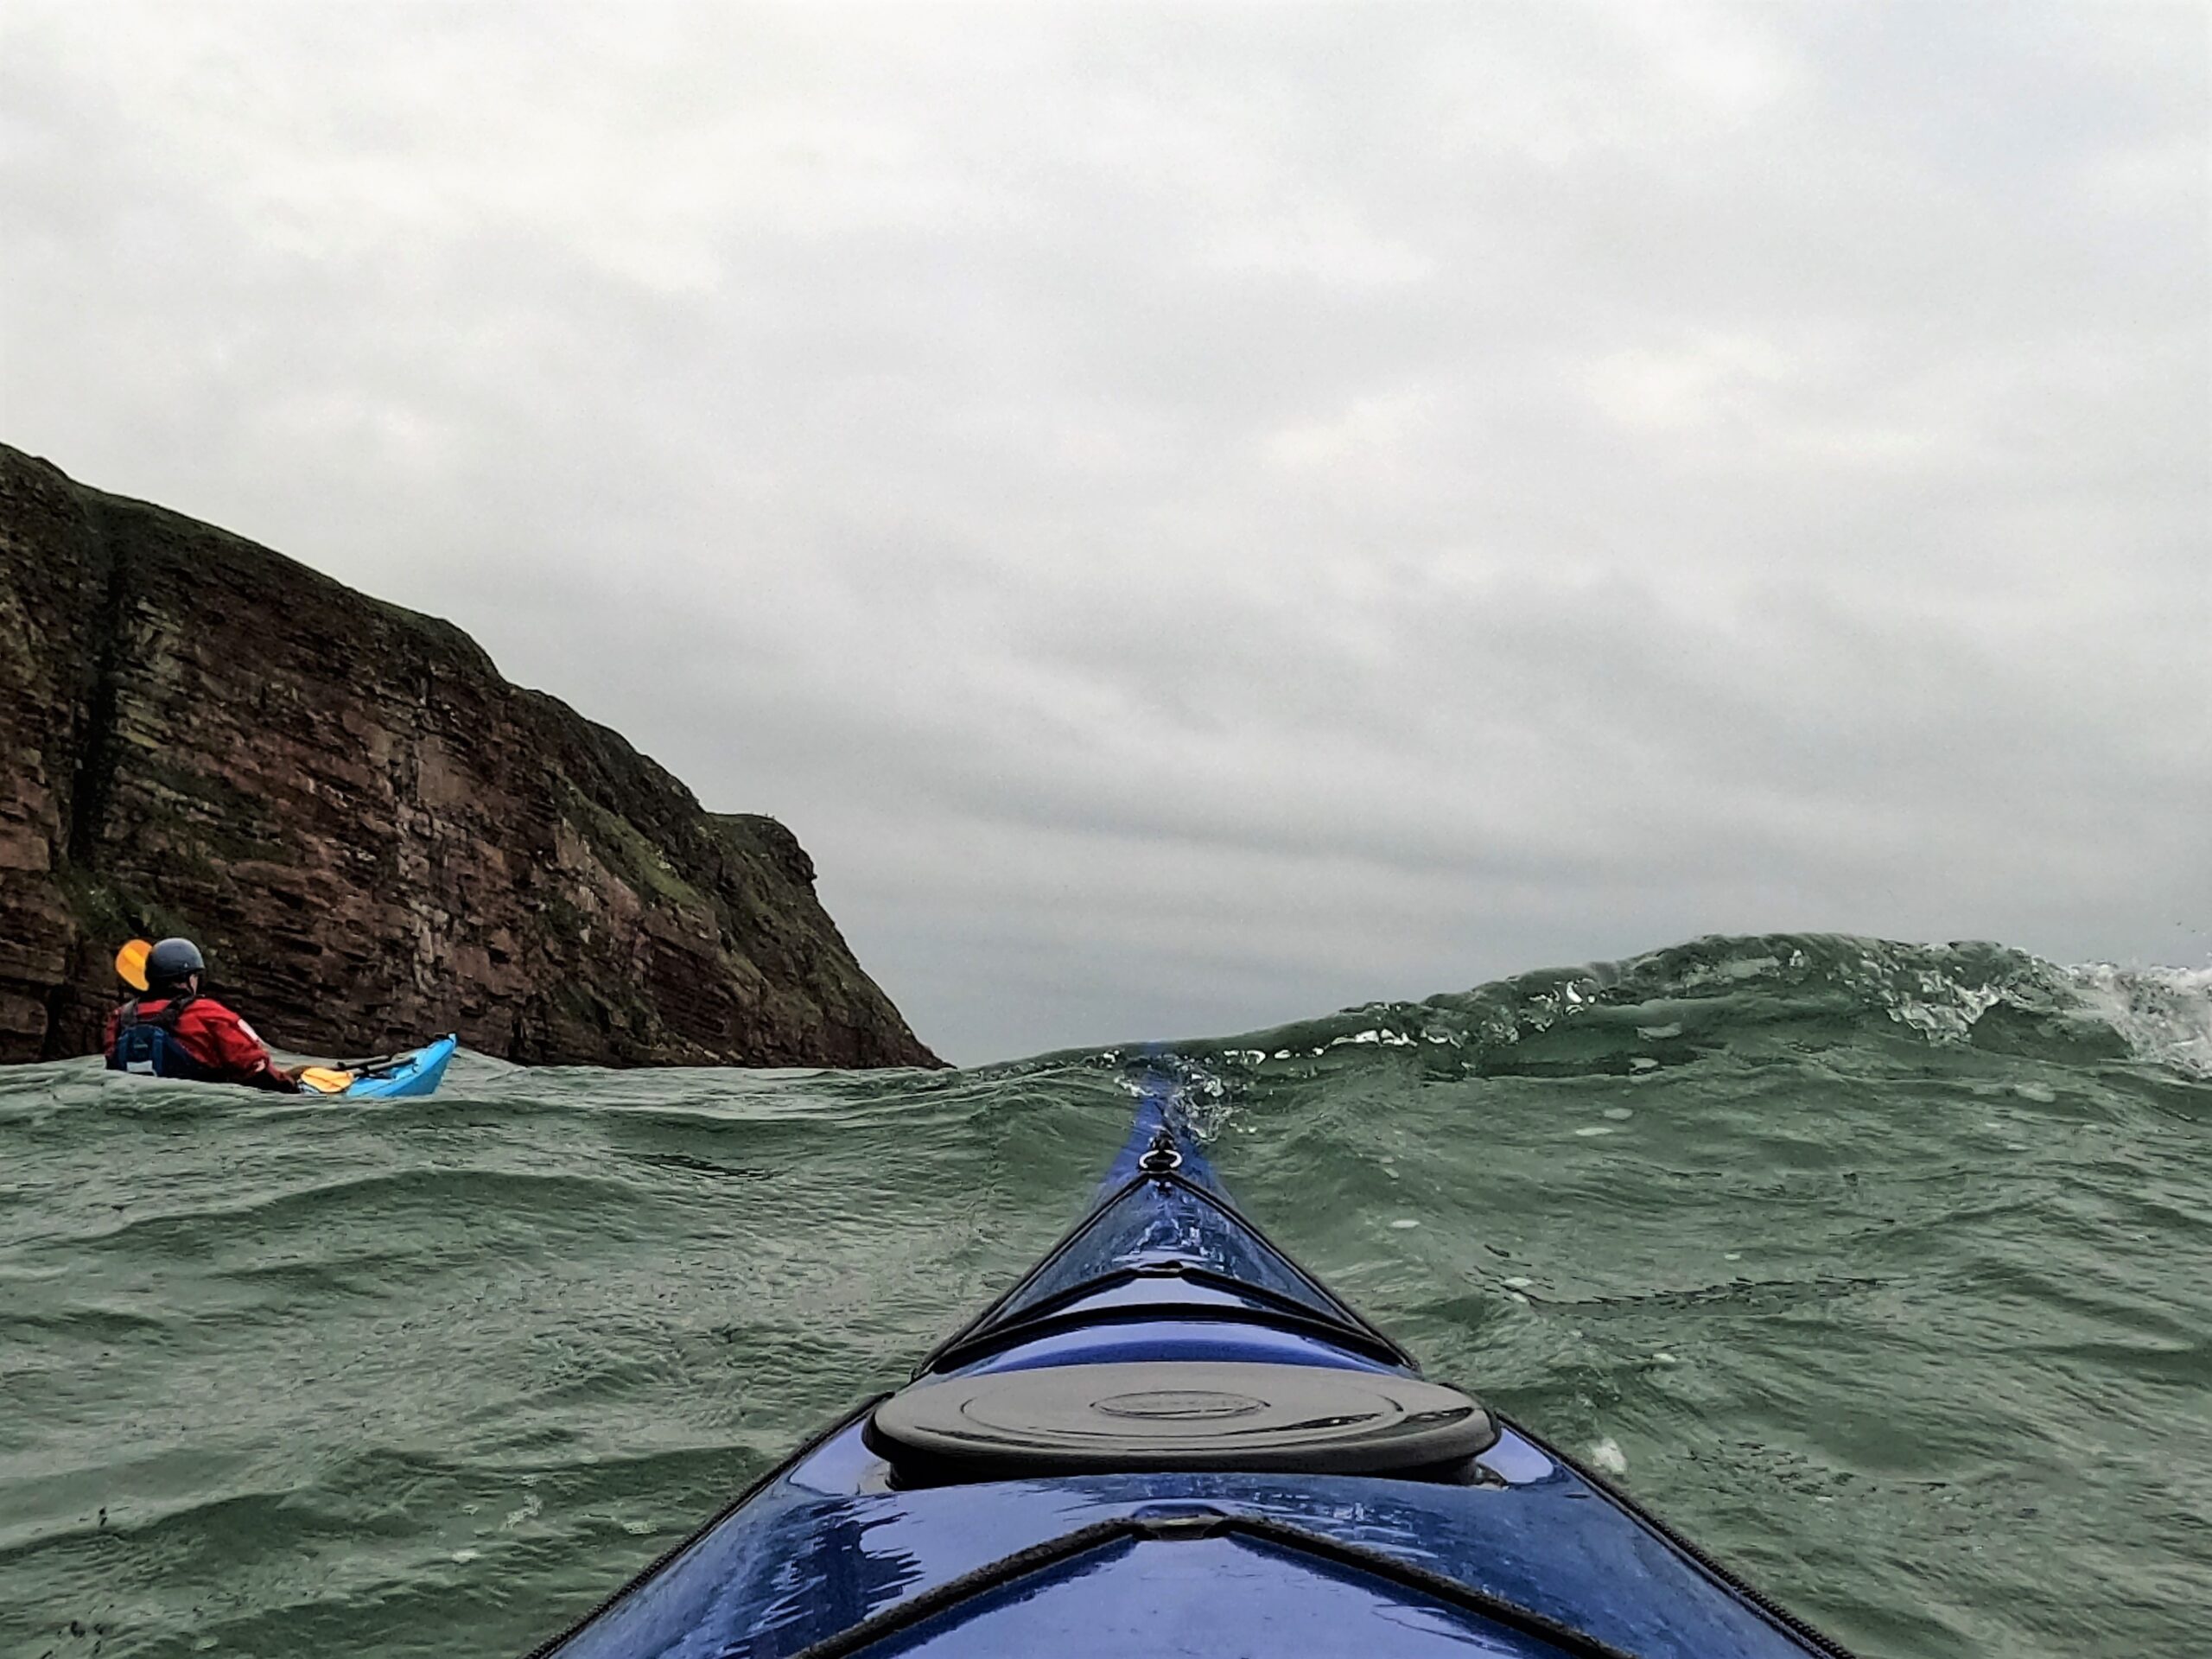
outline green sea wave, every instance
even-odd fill
[[[1671,1521],[1866,1654],[1974,1657],[2188,1653],[2212,1599],[2212,976],[2059,966],[1996,945],[1910,946],[1823,935],[1702,939],[1621,963],[1544,971],[1417,1003],[1376,1003],[1261,1033],[944,1073],[527,1071],[466,1055],[439,1098],[359,1108],[108,1078],[89,1062],[0,1071],[0,1650],[36,1656],[518,1653],[587,1607],[853,1400],[889,1382],[1047,1245],[1103,1169],[1141,1076],[1168,1072],[1245,1207],[1442,1374],[1607,1464]]]

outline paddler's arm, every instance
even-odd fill
[[[208,1007],[204,1002],[206,1031],[217,1051],[225,1080],[271,1091],[297,1092],[299,1073],[276,1065],[257,1033],[240,1016],[219,1004]]]

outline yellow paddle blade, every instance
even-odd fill
[[[300,1081],[303,1085],[321,1094],[331,1095],[341,1093],[356,1080],[356,1074],[351,1071],[324,1067],[308,1066],[300,1071]]]
[[[145,964],[153,948],[150,943],[143,939],[133,939],[121,947],[115,958],[116,971],[128,986],[143,992],[148,988]]]

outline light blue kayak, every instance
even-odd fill
[[[332,1097],[349,1100],[429,1096],[435,1092],[458,1046],[457,1035],[448,1035],[359,1074],[349,1086]]]

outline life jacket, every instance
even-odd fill
[[[204,1082],[219,1081],[221,1074],[193,1057],[175,1036],[178,1016],[198,997],[195,992],[169,999],[153,1014],[141,1014],[137,997],[126,1001],[118,1011],[116,1035],[105,1058],[108,1070],[175,1079]]]

